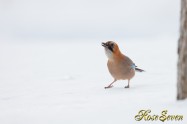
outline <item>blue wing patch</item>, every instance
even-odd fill
[[[133,63],[131,66],[132,69],[135,69],[136,67],[135,63],[134,65]]]

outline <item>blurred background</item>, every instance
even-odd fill
[[[178,114],[187,115],[186,107],[186,103],[182,103],[176,102],[177,47],[177,43],[179,35],[180,4],[179,0],[82,0],[0,0],[0,124],[39,124],[43,123],[54,124],[74,124],[78,122],[82,124],[112,124],[137,123],[134,119],[135,114],[142,109],[151,109],[154,114],[160,114],[161,111],[168,110],[170,115],[174,115]],[[107,58],[100,43],[109,40],[113,40],[117,42],[122,52],[133,60],[139,68],[146,70],[146,73],[137,73],[132,81],[130,90],[123,87],[127,85],[127,81],[118,81],[112,89],[104,90],[104,87],[108,85],[113,79],[109,73],[107,67]],[[180,122],[183,123],[187,122],[186,120]]]
[[[120,39],[129,39],[134,38],[138,39],[151,38],[163,38],[170,37],[178,38],[179,26],[179,14],[180,2],[177,0],[121,0],[94,0],[90,1],[86,0],[31,0],[33,1],[25,0],[0,0],[0,37],[4,39],[33,39],[54,39],[58,40],[91,39],[107,40]]]

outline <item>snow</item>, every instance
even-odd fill
[[[107,58],[101,45],[101,41],[97,40],[77,41],[52,41],[48,42],[42,41],[0,41],[0,124],[39,124],[43,123],[48,124],[121,124],[131,123],[136,124],[145,123],[143,119],[141,122],[137,121],[133,118],[141,109],[151,109],[151,114],[156,114],[160,115],[161,111],[168,110],[169,115],[175,114],[183,115],[184,117],[183,121],[176,122],[174,121],[165,121],[164,124],[182,124],[187,123],[186,114],[187,116],[187,101],[176,101],[177,48],[177,40],[173,39],[156,39],[154,40],[123,40],[117,41],[122,52],[131,58],[138,66],[147,71],[143,73],[136,73],[136,76],[131,80],[130,89],[125,89],[124,86],[127,85],[127,81],[117,81],[112,89],[103,89],[113,80],[108,71],[106,66]],[[160,121],[148,121],[147,123],[157,123],[164,123]]]

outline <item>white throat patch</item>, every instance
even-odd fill
[[[108,50],[110,49],[105,48],[105,53],[108,58],[108,59],[112,59],[113,54],[112,51]]]

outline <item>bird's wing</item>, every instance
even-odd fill
[[[127,56],[123,56],[125,57],[125,62],[130,66],[135,66],[136,67],[135,63]]]
[[[130,66],[130,68],[135,70],[139,72],[144,72],[144,70],[137,68],[137,66],[135,64],[129,57],[125,56],[125,60],[128,66]]]

